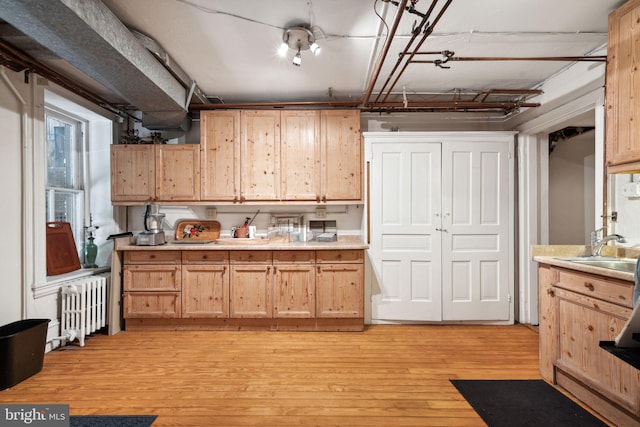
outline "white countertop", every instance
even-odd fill
[[[627,281],[634,282],[634,273],[620,271],[578,263],[561,259],[563,255],[553,256],[543,255],[533,256],[533,260],[539,263],[549,265],[555,266],[598,275]]]
[[[266,239],[241,239],[223,238],[209,243],[177,244],[170,241],[163,245],[155,246],[136,246],[134,238],[122,238],[116,239],[115,246],[115,250],[122,251],[159,250],[159,251],[176,250],[184,251],[203,250],[359,250],[368,249],[369,245],[364,242],[361,236],[339,236],[338,241],[334,242],[297,242],[273,241]]]

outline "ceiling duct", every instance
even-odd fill
[[[151,130],[174,131],[188,131],[192,121],[188,115],[188,104],[196,86],[185,86],[143,46],[135,35],[99,0],[0,0],[0,17],[96,81],[117,93],[133,106],[143,112],[143,126]]]

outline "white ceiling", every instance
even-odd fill
[[[366,110],[414,111],[423,103],[446,101],[450,105],[486,91],[538,89],[545,80],[571,65],[573,61],[513,60],[517,58],[581,57],[606,54],[607,15],[625,1],[618,0],[352,0],[103,0],[104,4],[127,26],[154,39],[208,98],[210,103],[240,104],[309,102],[318,105],[344,101]],[[113,80],[130,79],[122,70],[126,56],[113,61],[75,32],[58,27],[72,26],[55,14],[68,14],[67,7],[78,15],[96,13],[98,26],[120,26],[107,23],[99,0],[47,0],[0,0],[0,18],[18,26],[26,40],[14,37],[10,28],[0,25],[0,39],[15,45],[63,76],[112,104],[124,104],[129,97],[123,92],[146,87],[144,81],[135,87],[109,84]],[[302,66],[292,66],[293,50],[284,59],[276,54],[285,29],[295,25],[309,25],[323,50],[317,57],[307,50],[302,52]],[[405,48],[409,53],[453,51],[456,58],[477,58],[472,61],[450,61],[441,69],[432,63],[406,63],[412,55],[398,56]],[[520,93],[515,95],[493,95],[485,99],[492,102],[508,101],[517,106],[531,98]],[[416,54],[414,60],[443,60],[439,54]],[[60,33],[79,38],[66,47],[65,39],[55,39]],[[400,9],[399,4],[414,5],[414,12]],[[77,59],[72,53],[85,48],[87,53]],[[419,47],[426,28],[433,31]],[[120,29],[109,36],[126,38]],[[594,62],[588,67],[605,67],[605,62]],[[415,41],[411,44],[413,28],[418,28]],[[75,14],[66,16],[78,26]],[[29,39],[29,33],[35,33],[36,43]],[[111,66],[110,70],[99,69],[103,64]],[[92,68],[87,61],[101,64]],[[421,21],[427,13],[426,25]]]
[[[248,0],[238,1],[204,0],[104,0],[105,4],[127,25],[155,39],[194,80],[207,96],[218,98],[226,103],[246,102],[321,101],[333,98],[361,100],[365,95],[386,37],[398,10],[398,6],[379,0]],[[457,57],[547,57],[588,55],[607,44],[607,14],[621,4],[624,0],[452,0],[419,51],[454,51]],[[410,64],[395,85],[393,92],[399,94],[449,93],[495,89],[531,89],[570,64],[566,61],[476,61],[472,62],[449,62],[450,69],[438,68],[432,64]],[[317,57],[305,50],[301,67],[291,65],[292,50],[284,60],[276,54],[285,27],[305,23],[313,27],[323,51]],[[421,22],[420,16],[404,12],[373,92],[374,100],[410,39],[412,28]],[[419,0],[414,7],[419,13],[426,13],[433,0]],[[447,1],[437,1],[429,21],[433,23]],[[422,55],[413,59],[441,59],[440,55]]]

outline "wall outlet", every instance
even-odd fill
[[[632,183],[627,183],[623,185],[623,193],[625,197],[632,198],[636,198],[640,197],[640,183],[634,182],[630,182]]]
[[[316,208],[316,217],[319,218],[326,218],[327,212],[326,208]]]
[[[206,218],[211,219],[216,219],[217,217],[217,209],[215,208],[206,208],[205,211]]]

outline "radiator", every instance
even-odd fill
[[[78,338],[80,346],[84,346],[85,337],[105,326],[107,319],[107,310],[109,275],[96,275],[63,283],[61,287],[61,337],[65,338],[62,342],[62,346]]]

